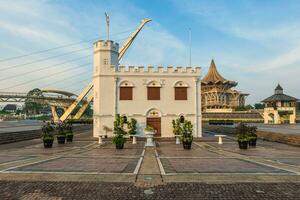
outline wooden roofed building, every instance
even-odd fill
[[[202,94],[201,92],[202,100],[202,108],[203,112],[215,112],[219,113],[222,112],[232,112],[235,108],[245,106],[245,99],[248,94],[243,93],[234,89],[234,88],[238,83],[234,81],[227,80],[219,73],[215,64],[214,60],[212,60],[207,74],[201,81],[201,86]]]

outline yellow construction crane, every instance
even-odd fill
[[[91,90],[93,87],[93,80],[92,82],[88,84],[88,85],[83,91],[77,98],[68,108],[60,118],[60,121],[65,121],[70,115],[73,111],[78,105],[85,97]],[[141,22],[140,26],[136,29],[119,50],[119,58],[118,56],[119,62],[123,56],[126,52],[133,42],[146,23],[150,22],[152,20],[150,19],[143,19]],[[78,112],[75,114],[74,119],[79,119],[82,115],[88,106],[89,104],[93,99],[93,93],[91,93],[87,98],[87,99],[82,105]]]

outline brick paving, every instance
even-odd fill
[[[166,173],[288,173],[287,171],[281,170],[274,168],[242,160],[233,158],[210,158],[190,159],[186,158],[182,159],[170,158],[172,159],[163,158],[161,160],[164,167]]]
[[[13,169],[10,171],[21,171],[44,172],[88,172],[109,173],[133,173],[138,161],[138,158],[132,158],[134,159],[126,158],[108,158],[86,157],[63,157],[30,165]]]
[[[158,155],[161,157],[223,157],[213,152],[210,152],[204,149],[203,149],[193,143],[192,148],[191,150],[184,150],[182,146],[183,145],[177,145],[173,142],[160,142],[158,147],[157,148]]]
[[[3,200],[24,199],[28,199],[32,200],[37,199],[75,199],[86,200],[99,199],[108,200],[113,199],[117,200],[120,199],[124,200],[128,199],[135,200],[144,199],[181,200],[185,199],[189,200],[198,199],[209,200],[213,199],[232,200],[256,200],[254,199],[263,200],[298,200],[300,195],[300,183],[247,183],[225,184],[186,183],[170,183],[150,188],[137,187],[132,183],[117,183],[67,182],[28,182],[0,181],[0,199]]]
[[[0,154],[0,164],[14,161],[21,160],[28,158],[30,157],[26,156],[1,156]]]

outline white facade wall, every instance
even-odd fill
[[[181,114],[187,119],[191,121],[194,126],[194,134],[197,138],[202,136],[201,127],[201,103],[200,68],[194,68],[189,67],[185,68],[179,67],[175,68],[171,67],[166,68],[160,67],[155,68],[151,67],[146,68],[142,66],[138,67],[129,66],[129,67],[118,66],[117,51],[118,46],[110,41],[98,41],[94,46],[94,126],[94,138],[101,134],[106,134],[103,130],[103,126],[113,127],[114,116],[118,113],[138,120],[138,130],[139,134],[143,135],[143,130],[146,125],[146,120],[151,110],[154,109],[158,111],[161,118],[161,137],[173,137],[172,126],[172,120],[178,118]],[[133,85],[133,100],[119,100],[119,87],[123,81],[127,81]],[[160,100],[147,100],[147,84],[153,81],[161,85],[160,94]],[[175,85],[179,80],[188,85],[187,93],[189,100],[175,100]],[[113,132],[108,134],[112,136]]]

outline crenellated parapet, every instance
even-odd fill
[[[118,53],[119,49],[119,44],[113,41],[109,40],[97,40],[99,41],[94,42],[93,46],[94,48],[94,53],[100,50],[104,50],[111,51]]]
[[[149,67],[141,66],[120,66],[117,68],[116,69],[113,65],[111,68],[115,73],[120,74],[124,73],[125,74],[171,74],[182,74],[199,75],[201,71],[201,67],[185,67],[179,66],[175,67],[171,66],[166,67],[160,66],[155,67],[153,66],[147,66]]]

